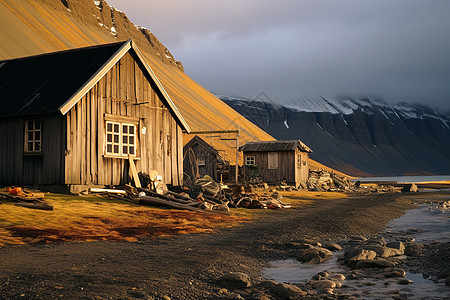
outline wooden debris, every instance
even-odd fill
[[[121,194],[125,194],[128,193],[124,190],[107,189],[97,188],[89,188],[89,192],[92,193],[108,193]]]
[[[139,178],[138,173],[135,166],[134,162],[133,157],[129,155],[129,171],[130,175],[131,175],[136,187],[139,188],[141,187],[141,184]]]
[[[37,209],[41,210],[52,211],[54,207],[45,203],[39,202],[34,203],[18,202],[13,205],[18,206],[33,209]]]

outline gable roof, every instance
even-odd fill
[[[145,61],[136,45],[130,39],[128,41],[88,47],[56,52],[4,61],[0,61],[0,116],[14,116],[53,113],[58,111],[64,115],[123,57],[129,51],[133,51],[144,67],[144,72],[153,80],[163,97],[163,101],[184,130],[189,132],[190,128],[150,67]]]
[[[193,145],[198,144],[205,148],[207,150],[219,156],[219,154],[218,150],[213,147],[206,142],[197,135],[196,135],[187,143],[186,143],[184,147],[183,146],[184,151],[189,148],[195,146]]]
[[[274,141],[249,142],[239,148],[240,151],[249,152],[268,152],[289,151],[295,151],[296,147],[301,151],[310,153],[313,151],[299,140],[278,140]]]

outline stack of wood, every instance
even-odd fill
[[[322,170],[309,170],[309,176],[307,184],[307,189],[314,191],[346,191],[350,190],[354,188],[353,184],[348,178],[340,176],[335,173],[331,173],[331,175],[328,171],[320,169]]]
[[[8,187],[0,191],[0,198],[11,200],[15,202],[14,205],[17,206],[34,209],[45,210],[49,211],[53,210],[53,207],[44,201],[45,194],[42,192],[34,190],[21,188],[22,187]]]

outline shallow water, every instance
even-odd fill
[[[364,177],[355,179],[352,181],[396,181],[399,183],[405,183],[422,182],[426,182],[433,181],[431,182],[440,181],[446,181],[450,180],[450,175],[436,175],[434,176],[400,176],[378,177]]]
[[[424,279],[421,274],[407,273],[405,278],[413,281],[414,283],[410,285],[400,285],[397,278],[382,278],[384,279],[369,278],[362,280],[346,280],[343,282],[344,287],[334,290],[339,294],[351,294],[364,299],[392,299],[393,296],[398,295],[404,296],[410,299],[450,299],[450,287],[446,287],[442,282],[436,283],[428,279]],[[421,205],[416,209],[409,210],[404,216],[389,223],[386,231],[388,234],[397,238],[404,236],[412,237],[417,241],[423,243],[437,240],[444,241],[450,241],[450,210],[436,205]],[[316,274],[322,271],[327,270],[330,274],[335,273],[340,273],[345,274],[351,270],[341,265],[337,262],[338,258],[342,255],[342,251],[333,254],[333,259],[321,264],[304,264],[294,259],[281,260],[272,262],[268,268],[263,269],[262,274],[264,278],[280,282],[297,283],[304,284]]]

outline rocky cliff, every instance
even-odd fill
[[[299,100],[287,105],[280,105],[262,97],[255,100],[219,95],[220,98],[254,123],[278,139],[302,139],[314,152],[311,157],[329,166],[350,174],[359,176],[372,175],[399,175],[448,174],[450,170],[450,116],[439,112],[425,105],[402,103],[394,105],[388,104],[382,100],[363,98],[342,97],[333,99],[321,98]]]

